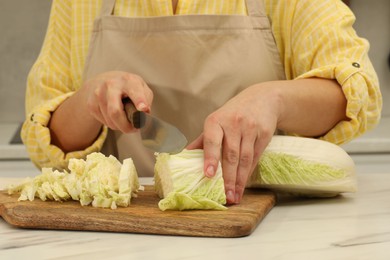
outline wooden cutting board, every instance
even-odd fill
[[[6,222],[14,226],[22,228],[88,231],[98,231],[121,232],[149,234],[174,235],[209,237],[240,237],[250,235],[274,205],[276,200],[275,194],[269,191],[259,190],[247,190],[240,205],[230,206],[226,211],[206,210],[178,211],[160,211],[158,207],[159,198],[155,193],[152,186],[145,186],[145,191],[139,193],[138,198],[133,198],[130,206],[125,208],[109,209],[95,208],[91,206],[81,206],[78,201],[57,202],[53,201],[44,202],[37,198],[33,202],[28,201],[18,202],[18,195],[9,195],[4,191],[0,191],[0,214]]]

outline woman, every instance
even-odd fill
[[[29,75],[26,97],[27,119],[23,126],[22,137],[36,166],[64,168],[71,157],[83,157],[96,150],[114,154],[120,158],[133,157],[140,175],[152,175],[154,155],[140,145],[136,131],[126,119],[121,99],[128,96],[139,110],[154,114],[177,126],[191,140],[188,149],[203,148],[205,155],[204,167],[206,176],[212,177],[219,161],[222,165],[228,203],[240,203],[246,181],[275,131],[323,139],[338,144],[347,142],[375,126],[379,122],[382,100],[375,72],[367,55],[369,43],[357,36],[352,27],[354,17],[350,10],[339,0],[312,1],[308,0],[247,0],[133,1],[125,0],[69,1],[53,1],[48,30],[42,51]]]

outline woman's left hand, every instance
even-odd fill
[[[203,148],[204,152],[204,171],[207,177],[211,177],[215,174],[219,161],[221,161],[225,186],[225,190],[228,204],[240,203],[247,181],[257,164],[260,156],[270,141],[276,129],[280,110],[280,99],[276,88],[271,88],[257,84],[244,90],[220,108],[208,116],[204,124],[203,133],[186,148],[191,149]]]

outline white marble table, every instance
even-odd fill
[[[302,260],[311,259],[315,260],[324,259],[360,259],[390,259],[390,172],[384,173],[358,174],[359,190],[357,194],[348,194],[332,199],[300,199],[282,198],[252,234],[248,237],[228,239],[147,235],[115,233],[66,231],[30,230],[14,228],[0,218],[0,259],[105,259],[237,259],[297,259]],[[3,188],[14,179],[0,178],[0,188]],[[151,181],[148,179],[142,179],[143,183]]]

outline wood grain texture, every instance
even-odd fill
[[[17,202],[18,195],[9,196],[5,191],[0,191],[0,214],[6,222],[14,226],[22,228],[91,231],[125,232],[132,233],[210,237],[240,237],[250,235],[275,204],[276,198],[272,192],[261,190],[247,190],[240,205],[230,206],[227,211],[204,210],[180,211],[160,211],[158,207],[159,198],[153,190],[153,186],[145,186],[145,191],[139,193],[139,197],[132,199],[131,206],[113,210],[109,209],[95,208],[91,206],[81,206],[78,201],[57,202],[53,201],[44,202],[40,200]]]

